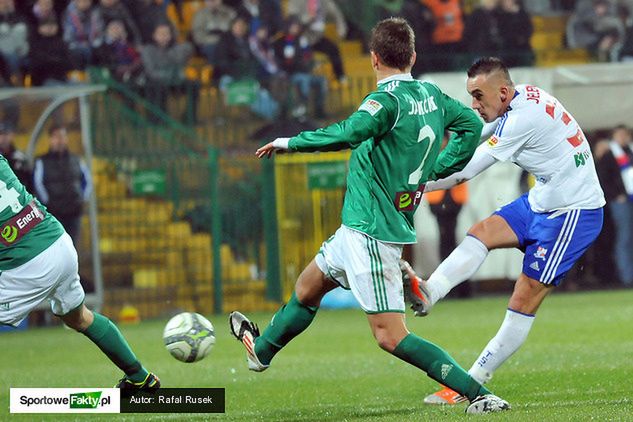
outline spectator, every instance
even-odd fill
[[[160,24],[169,21],[166,11],[166,7],[163,7],[164,1],[162,0],[128,0],[126,5],[140,32],[142,44],[148,44],[154,42],[154,29]]]
[[[216,67],[213,75],[218,77],[220,89],[229,97],[230,91],[234,87],[234,83],[247,81],[251,83],[255,83],[258,73],[259,63],[251,51],[248,38],[249,28],[247,20],[243,17],[238,15],[232,22],[230,31],[222,35],[216,51]],[[279,105],[265,88],[256,88],[256,97],[250,106],[252,111],[258,115],[267,119],[272,119],[278,114]]]
[[[32,171],[30,163],[26,154],[16,148],[14,142],[15,131],[13,125],[9,121],[0,122],[0,154],[6,158],[11,168],[19,180],[28,190],[32,187]]]
[[[325,116],[324,107],[324,100],[327,94],[327,82],[324,77],[313,74],[314,62],[313,57],[313,53],[306,38],[302,33],[302,27],[298,18],[291,16],[287,19],[286,28],[282,37],[277,41],[275,49],[283,70],[289,75],[290,82],[296,89],[299,94],[300,104],[294,108],[294,116],[300,116],[306,112],[308,100],[311,95],[311,90],[315,91],[312,97],[314,100],[314,105],[315,117],[322,118]]]
[[[304,33],[309,44],[312,50],[324,53],[328,58],[331,63],[336,78],[340,81],[346,80],[339,48],[335,43],[325,37],[324,33],[327,19],[330,18],[335,21],[338,35],[341,38],[345,38],[347,34],[347,24],[341,11],[333,0],[288,0],[287,7],[288,15],[298,16],[299,20],[306,29]]]
[[[502,41],[502,49],[501,56],[508,66],[512,67],[521,66],[533,66],[535,58],[530,42],[533,31],[533,26],[531,18],[519,0],[500,0],[499,5],[495,12],[497,16],[497,20],[499,27],[499,33],[503,34]]]
[[[131,37],[131,41],[136,45],[140,45],[142,40],[141,33],[126,6],[119,1],[121,0],[100,0],[100,4],[96,9],[105,25],[106,26],[113,20],[121,21],[125,27],[127,36]]]
[[[464,43],[467,50],[472,55],[476,57],[489,56],[498,56],[504,42],[503,38],[509,35],[501,32],[499,19],[500,15],[497,13],[500,0],[481,0],[480,4],[473,11],[467,18],[464,33]]]
[[[142,62],[139,53],[130,41],[128,41],[127,33],[123,22],[116,20],[112,20],[106,27],[106,31],[103,44],[94,52],[95,56],[95,63],[99,66],[106,68],[114,78],[122,82],[136,82],[142,71]]]
[[[415,35],[415,47],[417,55],[416,61],[413,67],[412,73],[414,77],[421,74],[431,71],[428,61],[428,52],[432,44],[432,36],[434,29],[435,21],[432,13],[428,7],[418,0],[404,0],[400,13],[403,18],[408,19]]]
[[[79,69],[83,69],[92,62],[93,48],[98,48],[103,41],[103,34],[104,26],[99,14],[96,10],[92,8],[92,0],[73,0],[68,6],[64,14],[63,21],[63,39],[67,43],[72,59],[73,67]]]
[[[273,44],[272,45],[267,26],[260,26],[255,33],[249,37],[249,45],[252,53],[259,63],[257,75],[257,79],[261,82],[268,88],[279,80],[285,78],[284,72],[280,68]]]
[[[230,24],[236,15],[235,11],[231,8],[223,4],[222,0],[205,0],[205,6],[197,11],[193,18],[192,31],[192,38],[194,43],[210,64],[215,65],[215,50],[222,34],[227,32],[230,28]]]
[[[47,21],[58,20],[58,17],[54,8],[53,0],[36,0],[32,7],[30,16],[32,21],[32,27],[36,29],[40,22]]]
[[[73,240],[74,244],[78,245],[83,207],[84,202],[89,198],[92,186],[89,170],[79,156],[69,151],[68,144],[68,137],[65,126],[54,125],[49,128],[49,151],[36,159],[34,171],[34,186],[37,197],[60,222]]]
[[[283,21],[280,5],[278,0],[242,0],[241,5],[236,9],[238,14],[248,20],[251,34],[255,34],[261,25],[268,28],[269,34],[274,37],[281,29]]]
[[[629,128],[621,124],[613,130],[612,139],[608,144],[609,148],[597,162],[598,175],[607,201],[609,211],[615,227],[615,252],[616,264],[621,283],[632,288],[633,284],[633,137]]]
[[[430,9],[433,14],[435,22],[435,26],[432,36],[432,47],[430,51],[432,66],[435,71],[445,71],[454,69],[459,63],[460,55],[463,49],[462,44],[464,26],[464,20],[462,8],[460,0],[423,0],[423,3]]]
[[[142,46],[141,57],[146,77],[147,88],[146,97],[166,111],[166,102],[168,93],[183,91],[190,94],[188,98],[191,102],[191,119],[194,123],[197,119],[196,112],[196,106],[199,88],[193,81],[189,81],[185,76],[185,67],[193,52],[193,47],[189,42],[179,43],[174,42],[174,33],[172,25],[168,21],[157,25],[154,30],[153,43]]]
[[[607,0],[593,0],[590,8],[581,7],[580,4],[570,18],[567,24],[567,41],[570,48],[584,48],[588,50],[600,61],[610,61],[616,59],[618,43],[624,39],[624,26],[621,20],[617,14],[615,6]]]
[[[67,46],[60,35],[59,25],[54,15],[49,18],[39,21],[31,37],[30,43],[29,62],[29,69],[32,85],[36,86],[62,84],[67,82],[67,72],[72,69],[72,65],[69,51]]]
[[[21,72],[25,60],[29,50],[28,35],[28,29],[26,19],[15,11],[15,7],[14,0],[0,0],[0,53],[3,57],[7,65],[11,75],[15,75]]]
[[[0,112],[6,121],[15,122],[19,122],[20,110],[20,104],[16,98],[8,98],[0,102]],[[13,86],[10,69],[4,57],[0,53],[0,89]]]

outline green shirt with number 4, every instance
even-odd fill
[[[413,215],[421,200],[424,185],[426,181],[445,177],[462,169],[470,159],[479,143],[482,127],[482,123],[472,109],[446,95],[434,84],[413,79],[410,74],[399,74],[379,81],[377,89],[366,96],[358,110],[345,120],[315,131],[301,133],[289,140],[289,149],[301,152],[352,149],[347,178],[347,189],[342,214],[342,223],[349,228],[360,231],[378,240],[393,243],[416,243]],[[445,129],[454,133],[446,147],[440,152]]]
[[[64,232],[62,225],[30,194],[20,182],[10,167],[6,159],[0,154],[0,235],[2,239],[0,243],[0,271],[13,269],[29,261],[45,250],[59,238]],[[43,219],[39,222],[26,233],[20,233],[20,230],[24,230],[24,223],[8,224],[11,220],[25,208],[33,201],[42,214]]]

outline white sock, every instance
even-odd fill
[[[486,246],[478,239],[472,236],[467,236],[460,244],[438,267],[428,279],[427,285],[430,295],[431,304],[434,304],[448,294],[452,288],[469,279],[474,275],[484,261],[488,253]]]
[[[487,345],[483,350],[471,368],[468,372],[476,381],[483,384],[491,379],[494,372],[501,365],[514,353],[519,349],[526,339],[535,319],[534,315],[528,315],[519,313],[508,309],[504,320],[499,330],[495,336]]]

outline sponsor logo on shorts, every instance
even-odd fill
[[[9,310],[10,308],[11,302],[3,302],[5,303],[0,303],[0,310]]]
[[[15,241],[18,236],[18,229],[14,226],[8,225],[3,228],[1,233],[0,236],[8,243],[12,243]]]
[[[535,253],[534,252],[534,257],[538,259],[544,260],[546,259],[546,255],[548,251],[547,249],[542,247],[543,246],[538,246],[538,247]]]
[[[493,147],[497,145],[498,141],[499,141],[497,137],[493,135],[488,139],[487,143],[489,147]]]
[[[538,266],[538,261],[534,261],[530,266],[530,268],[531,268],[536,271],[540,271],[539,264]]]

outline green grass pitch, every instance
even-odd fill
[[[25,332],[0,334],[0,421],[69,420],[139,420],[322,421],[435,421],[464,419],[464,404],[454,407],[430,407],[422,404],[422,398],[438,386],[418,370],[379,350],[370,334],[364,314],[358,310],[328,311],[322,309],[311,327],[279,354],[268,371],[258,374],[246,370],[243,347],[228,334],[227,316],[209,316],[216,328],[217,342],[210,356],[197,363],[187,364],[174,360],[162,346],[162,330],[165,320],[122,326],[122,330],[145,365],[160,376],[164,387],[226,387],[227,409],[224,415],[63,415],[8,415],[8,387],[111,387],[120,375],[106,358],[84,337],[62,328],[33,329]],[[510,412],[490,416],[497,420],[528,421],[633,420],[633,290],[551,295],[541,308],[532,331],[524,347],[499,370],[489,386],[497,394],[507,399],[514,406]],[[503,318],[507,297],[440,302],[428,318],[407,318],[412,331],[444,347],[465,367],[469,367],[487,341],[497,330]],[[263,327],[270,317],[269,313],[249,315]]]

